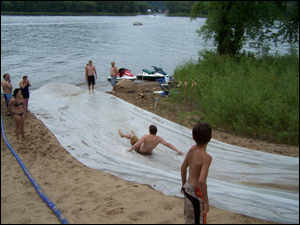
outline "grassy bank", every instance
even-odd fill
[[[203,119],[213,125],[221,127],[249,137],[257,138],[271,142],[299,145],[299,54],[293,53],[284,55],[268,56],[257,58],[244,56],[237,59],[226,56],[220,56],[213,52],[208,51],[200,53],[201,56],[197,62],[190,60],[176,67],[174,74],[177,80],[187,80],[186,95],[186,109],[182,116],[193,115],[201,115]],[[173,102],[184,105],[184,99],[185,87],[183,83],[178,90],[182,94],[173,94],[169,99]],[[197,86],[191,84],[197,79]]]

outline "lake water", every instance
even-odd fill
[[[205,22],[205,17],[192,21],[187,17],[170,17],[160,14],[155,16],[151,15],[127,16],[11,16],[5,15],[1,16],[1,75],[8,72],[11,76],[13,88],[16,88],[24,75],[28,76],[32,86],[30,90],[35,90],[48,83],[61,82],[76,85],[85,84],[84,69],[89,60],[93,60],[98,76],[95,86],[109,86],[107,79],[110,73],[110,62],[114,60],[118,68],[124,67],[130,69],[133,74],[141,73],[143,68],[150,69],[154,66],[162,67],[167,74],[172,75],[176,66],[183,62],[192,58],[197,59],[199,50],[205,49],[204,42],[196,32]],[[273,49],[282,53],[287,50],[288,45]],[[143,26],[132,26],[135,21],[143,22]],[[205,48],[214,48],[211,41]]]

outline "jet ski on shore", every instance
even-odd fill
[[[116,80],[117,82],[123,79],[127,79],[133,81],[134,81],[138,78],[136,76],[131,73],[129,69],[121,68],[120,68],[118,73],[117,76],[117,80]],[[108,76],[107,79],[109,81],[111,80],[111,76]]]
[[[162,68],[159,68],[155,66],[151,66],[155,69],[153,70],[143,69],[142,72],[143,70],[142,74],[138,74],[136,75],[137,79],[145,80],[156,81],[157,79],[166,78],[164,77],[169,77],[169,75],[164,72]]]

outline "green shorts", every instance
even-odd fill
[[[134,135],[130,140],[130,142],[132,146],[140,140]],[[142,153],[140,151],[140,145],[139,147],[134,150],[138,153]]]

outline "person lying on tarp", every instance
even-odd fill
[[[132,152],[130,151],[134,150],[138,153],[143,154],[150,154],[159,143],[160,143],[173,150],[178,152],[181,155],[183,155],[183,152],[178,150],[178,149],[171,144],[165,141],[163,138],[156,135],[157,131],[157,127],[154,125],[150,125],[149,130],[149,135],[146,134],[141,137],[141,139],[138,139],[136,135],[135,135],[133,131],[131,131],[131,134],[123,134],[121,130],[118,131],[119,134],[121,138],[126,137],[124,138],[130,139],[130,142],[132,146],[129,150],[128,148],[127,151]]]

